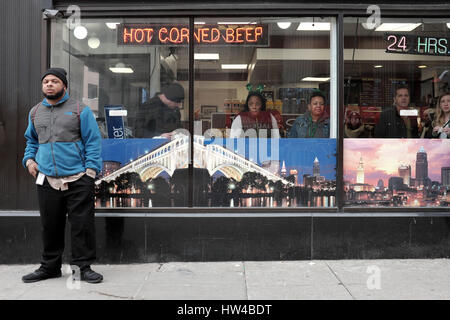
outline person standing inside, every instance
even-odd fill
[[[266,111],[266,101],[262,94],[258,92],[249,92],[243,111],[239,113],[233,121],[231,127],[230,138],[241,138],[247,136],[257,138],[280,138],[277,119],[275,117],[270,111]]]
[[[356,111],[350,111],[352,112],[348,112],[345,123],[344,124],[344,138],[369,138],[370,136],[370,132],[369,130],[364,123],[363,124],[362,118],[360,113]]]
[[[325,96],[321,92],[317,91],[311,95],[309,100],[308,109],[305,113],[301,115],[296,119],[288,133],[288,138],[329,138],[330,132],[330,127],[329,118],[325,110]]]
[[[432,123],[433,130],[432,135],[433,138],[448,139],[450,138],[450,92],[446,92],[440,96],[437,105],[435,114],[436,114],[434,121]]]
[[[394,102],[394,106],[388,108],[381,113],[378,123],[375,128],[374,134],[375,138],[419,138],[417,120],[417,116],[406,116],[402,115],[402,111],[409,110],[410,98],[409,88],[400,85],[395,91]]]
[[[184,99],[184,88],[178,83],[172,83],[164,87],[151,99],[143,104],[142,105],[137,113],[134,132],[134,138],[151,138],[157,136],[169,139],[170,140],[176,129],[181,128],[181,117],[180,108]]]
[[[66,72],[63,68],[50,68],[42,75],[42,90],[45,98],[31,109],[28,119],[28,126],[25,133],[26,147],[22,163],[36,180],[39,206],[42,228],[43,251],[41,265],[37,270],[22,277],[23,282],[28,283],[61,276],[62,256],[64,249],[66,214],[71,226],[71,238],[72,252],[70,264],[79,268],[82,282],[97,283],[103,281],[103,276],[92,270],[90,266],[96,258],[94,208],[94,182],[96,175],[102,169],[101,148],[101,137],[96,120],[90,108],[68,96]]]

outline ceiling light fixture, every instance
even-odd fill
[[[330,23],[326,22],[318,22],[320,23],[314,22],[301,22],[298,27],[297,30],[298,31],[329,31],[330,29]]]
[[[109,70],[113,72],[114,73],[132,73],[134,72],[132,68],[125,66],[125,64],[123,63],[118,63],[113,67],[109,67]]]
[[[222,25],[241,25],[256,24],[256,22],[217,22],[217,24]]]
[[[246,64],[222,64],[221,67],[223,69],[237,69],[235,70],[239,69],[239,70],[243,69],[247,69],[248,65]]]
[[[86,38],[88,33],[88,29],[87,31],[86,27],[80,25],[76,27],[73,32],[75,37],[80,40],[82,40]]]
[[[88,39],[88,46],[93,49],[97,49],[100,45],[100,40],[96,37],[92,37]]]
[[[194,59],[197,60],[219,60],[219,53],[194,53]]]
[[[418,68],[423,69],[428,67],[425,65],[419,65]]]
[[[374,30],[379,32],[384,31],[407,31],[405,32],[411,31],[415,29],[423,23],[383,23]]]
[[[301,80],[302,81],[319,82],[325,82],[330,80],[330,78],[328,77],[306,77]]]
[[[288,29],[291,25],[293,23],[289,22],[277,22],[277,26],[281,29]]]
[[[108,28],[112,30],[116,29],[118,24],[121,24],[118,22],[107,22],[105,23]]]
[[[384,66],[382,65],[374,65],[374,68],[381,68]]]

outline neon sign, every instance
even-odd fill
[[[195,27],[193,38],[196,45],[232,45],[255,46],[269,46],[267,25],[240,25],[236,26],[214,25],[201,25]],[[121,24],[117,32],[117,41],[118,45],[159,45],[161,46],[168,45],[172,46],[189,44],[189,28],[184,25],[166,25],[144,24]]]
[[[384,39],[388,44],[386,49],[386,53],[397,53],[421,55],[448,56],[450,55],[450,38],[446,37],[436,37],[420,35],[415,35],[395,34],[385,33]]]

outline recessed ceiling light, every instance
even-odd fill
[[[425,65],[419,65],[418,68],[423,69],[423,68],[427,68],[427,66]]]
[[[197,21],[199,22],[194,22],[195,25],[203,25],[207,23],[203,22]]]
[[[291,25],[293,23],[289,22],[277,22],[278,27],[281,29],[288,29]]]
[[[374,30],[376,31],[411,31],[417,28],[417,27],[421,25],[421,23],[383,23]]]
[[[134,69],[132,69],[128,67],[118,68],[120,67],[111,67],[108,69],[114,73],[125,73],[127,74],[135,72],[132,70]]]
[[[74,35],[76,38],[81,40],[86,38],[88,33],[86,27],[79,25],[74,30]]]
[[[222,64],[221,67],[223,69],[247,69],[248,64]]]
[[[118,22],[107,22],[105,23],[108,28],[113,30],[116,29],[118,24],[121,24]]]
[[[88,39],[88,46],[93,49],[97,49],[98,48],[100,44],[100,40],[96,37],[92,37]]]
[[[302,79],[302,81],[319,82],[325,82],[330,80],[330,78],[328,77],[306,77]]]
[[[194,53],[194,59],[197,60],[219,60],[219,54],[217,53]]]
[[[217,22],[217,24],[226,25],[241,25],[256,24],[256,22]]]
[[[329,31],[330,29],[330,23],[324,22],[318,22],[320,23],[314,22],[301,22],[298,27],[297,30],[300,31]]]
[[[382,65],[374,65],[374,68],[381,68],[384,66]]]
[[[122,63],[118,63],[114,66],[112,67],[108,67],[110,68],[108,69],[114,73],[132,73],[134,72],[132,68],[125,66],[126,65]]]

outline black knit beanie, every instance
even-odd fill
[[[59,78],[64,84],[67,89],[68,84],[67,79],[66,77],[67,73],[64,68],[49,68],[43,75],[41,79],[41,81],[48,75],[53,75]]]
[[[162,89],[162,93],[166,96],[166,98],[174,102],[179,102],[183,101],[184,97],[184,90],[182,86],[180,84],[176,83],[172,83]]]

